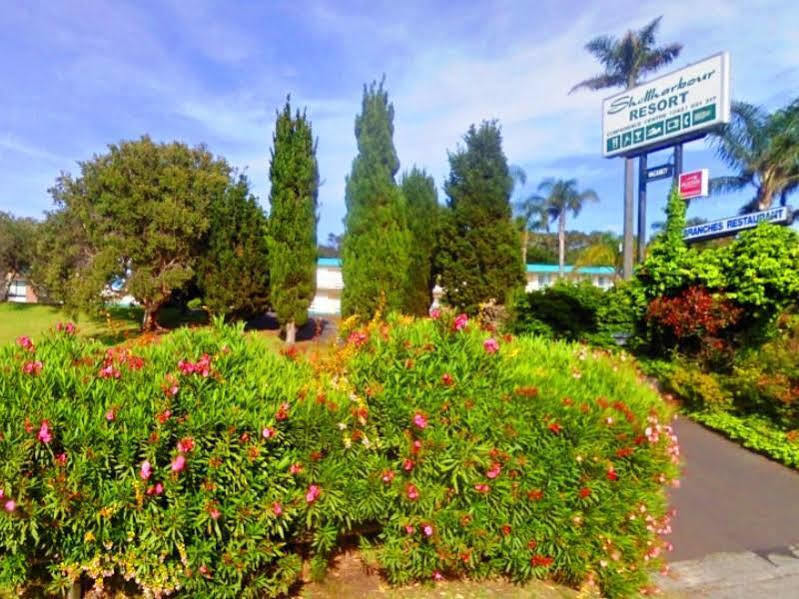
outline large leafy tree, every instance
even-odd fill
[[[317,203],[319,179],[315,142],[310,122],[303,111],[293,115],[288,98],[283,109],[277,113],[270,167],[271,180],[269,234],[272,292],[271,299],[279,321],[285,328],[287,344],[294,344],[297,327],[306,324],[308,317],[308,311],[316,290],[317,222]]]
[[[584,204],[589,201],[599,201],[596,192],[590,189],[578,191],[576,179],[565,180],[561,179],[546,179],[539,186],[538,190],[543,196],[543,203],[551,220],[558,223],[558,253],[559,273],[562,278],[564,273],[566,219],[569,212],[576,217],[580,212]]]
[[[10,284],[15,276],[29,274],[33,262],[37,237],[39,222],[29,218],[22,218],[0,211],[0,301],[4,300],[7,296]]]
[[[393,142],[393,129],[394,110],[382,81],[364,87],[361,113],[355,119],[355,130],[358,152],[346,182],[345,200],[346,204],[345,231],[341,249],[344,288],[342,294],[342,315],[347,316],[356,314],[371,318],[379,309],[400,310],[405,306],[411,238],[407,223],[406,202],[394,178],[399,169],[399,162]]]
[[[269,304],[269,255],[266,237],[266,215],[250,191],[249,180],[241,175],[229,185],[222,196],[210,205],[209,214],[211,223],[197,267],[197,281],[206,307],[214,314],[242,317],[256,315],[266,310]]]
[[[401,182],[401,188],[407,204],[408,225],[412,239],[409,258],[408,285],[405,310],[411,314],[426,315],[432,302],[432,293],[434,285],[434,267],[439,209],[437,192],[433,177],[414,166],[410,172],[403,175]]]
[[[580,82],[571,89],[570,93],[580,89],[598,90],[621,87],[627,89],[633,88],[641,82],[641,78],[658,70],[674,61],[680,54],[683,45],[676,43],[656,47],[656,34],[662,17],[658,17],[639,30],[630,30],[619,39],[605,35],[597,37],[586,44],[585,49],[597,59],[604,68],[604,72]],[[633,228],[632,224],[633,202],[632,196],[634,171],[633,158],[625,158],[625,212],[624,235],[624,273],[626,278],[632,275],[633,243]]]
[[[229,184],[230,168],[223,159],[216,158],[203,146],[191,148],[181,143],[155,143],[146,135],[140,139],[109,146],[109,152],[80,163],[81,177],[62,174],[50,191],[58,210],[50,216],[49,237],[41,244],[54,250],[64,250],[64,256],[54,256],[56,263],[52,268],[40,268],[47,291],[61,294],[67,306],[91,308],[101,305],[110,290],[133,296],[144,309],[142,328],[148,330],[157,327],[157,313],[173,292],[183,287],[194,277],[196,262],[210,225],[210,209],[213,203],[223,197]]]
[[[450,174],[445,186],[448,210],[442,228],[438,263],[446,302],[471,313],[477,312],[481,303],[493,299],[502,303],[511,289],[524,283],[524,272],[517,232],[513,223],[510,197],[514,183],[503,151],[500,128],[495,121],[485,121],[478,127],[472,125],[464,138],[465,146],[449,154]]]
[[[712,193],[721,193],[737,191],[751,186],[755,187],[755,196],[741,209],[742,213],[769,209],[777,199],[784,206],[789,195],[799,187],[799,99],[788,106],[770,114],[751,104],[736,101],[732,105],[732,121],[710,137],[720,158],[738,174],[711,179],[710,185]]]

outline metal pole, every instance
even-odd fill
[[[638,197],[638,229],[637,234],[638,252],[638,263],[643,262],[645,258],[646,242],[646,200],[647,178],[647,154],[645,153],[639,156],[639,174]]]
[[[624,227],[623,232],[624,236],[623,243],[623,275],[624,279],[631,279],[633,271],[633,218],[634,204],[633,187],[634,181],[633,164],[634,158],[625,158],[625,185],[624,208]]]
[[[678,186],[679,177],[683,170],[683,143],[679,143],[674,146],[674,184]]]

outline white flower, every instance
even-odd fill
[[[344,430],[346,430],[347,426],[347,424],[343,422],[339,422],[338,424],[338,428],[343,431]]]

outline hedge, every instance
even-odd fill
[[[179,331],[160,340],[104,350],[63,328],[39,340],[24,339],[0,350],[0,589],[18,595],[41,585],[54,594],[81,580],[97,588],[121,578],[147,596],[262,597],[284,594],[300,579],[305,558],[321,577],[332,553],[351,538],[359,539],[365,556],[393,583],[460,577],[550,578],[576,586],[595,585],[608,597],[650,590],[647,572],[660,566],[670,528],[664,487],[678,476],[679,449],[668,423],[672,413],[627,363],[577,345],[492,336],[461,316],[435,314],[438,318],[413,321],[398,316],[357,327],[345,322],[346,344],[321,361],[271,354],[257,338],[231,326]]]

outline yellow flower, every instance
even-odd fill
[[[95,540],[95,536],[92,531],[89,531],[85,533],[84,537],[84,541],[87,542],[92,542]]]

